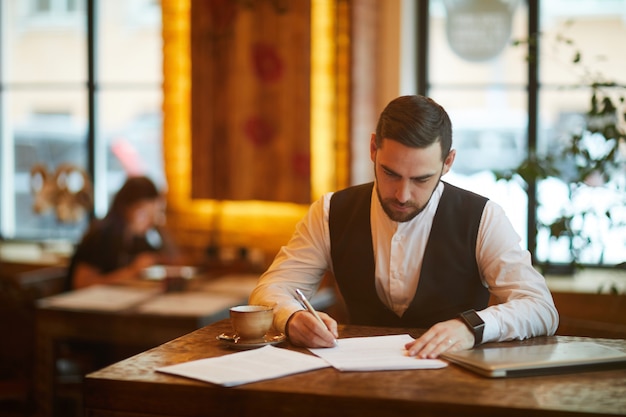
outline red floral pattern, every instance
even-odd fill
[[[256,76],[263,82],[276,82],[282,78],[284,71],[284,63],[278,52],[274,46],[262,42],[253,43],[251,50],[253,66]]]
[[[295,153],[292,157],[292,170],[295,176],[306,179],[310,178],[310,154],[306,153]]]
[[[263,147],[272,142],[276,134],[276,129],[274,125],[260,116],[251,116],[244,124],[244,132],[249,141],[256,147]]]

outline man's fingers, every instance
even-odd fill
[[[320,313],[322,319],[324,324],[319,322],[314,315],[305,311],[295,313],[293,318],[289,321],[289,337],[293,344],[309,347],[331,347],[335,345],[336,331],[336,322],[330,316]],[[332,328],[329,331],[328,327]]]
[[[338,336],[337,323],[332,317],[325,313],[321,312],[317,313],[319,314],[326,327],[330,332],[333,336],[335,338],[339,337]]]
[[[472,337],[465,326],[457,320],[450,320],[448,321],[439,323],[430,328],[427,332],[413,342],[405,346],[410,356],[416,356],[420,358],[436,358],[441,354],[447,351],[456,351],[462,349],[468,349],[472,347],[472,343],[468,337]]]

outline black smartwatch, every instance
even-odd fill
[[[482,343],[484,328],[485,323],[476,312],[473,308],[472,310],[468,310],[460,314],[459,317],[463,322],[470,330],[475,336],[474,347]]]

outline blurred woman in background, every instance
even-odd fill
[[[136,279],[144,269],[153,265],[173,262],[175,255],[174,247],[164,234],[163,229],[165,222],[165,199],[151,180],[145,176],[129,177],[114,197],[108,213],[103,219],[93,221],[76,249],[69,268],[69,279],[71,288],[76,289],[103,283],[119,283]]]

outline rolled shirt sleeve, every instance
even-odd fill
[[[478,313],[485,323],[483,342],[523,339],[541,335],[553,335],[558,327],[559,316],[544,277],[532,266],[529,252],[520,247],[520,236],[516,233],[501,207],[489,200],[483,213],[477,241],[477,260],[482,277],[491,294],[494,304]]]
[[[330,268],[330,242],[328,228],[328,209],[332,193],[328,193],[313,203],[304,218],[299,221],[291,238],[287,244],[281,248],[270,267],[259,279],[259,283],[251,294],[249,301],[253,304],[272,305],[274,309],[274,326],[277,331],[285,332],[286,322],[293,313],[303,308],[295,297],[295,288],[301,289],[308,298],[312,297],[318,289],[324,275]]]

